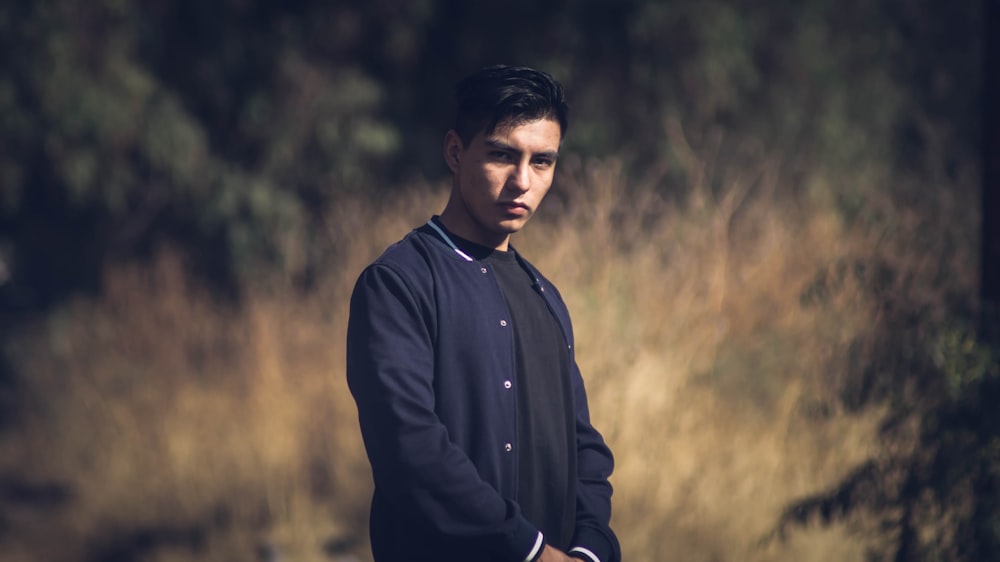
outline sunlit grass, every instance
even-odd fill
[[[589,388],[592,416],[617,455],[613,522],[628,561],[863,560],[867,547],[892,539],[858,518],[792,528],[785,540],[768,540],[784,508],[797,498],[823,491],[880,451],[878,407],[847,413],[837,399],[858,352],[879,326],[881,304],[851,275],[825,285],[816,281],[845,261],[863,263],[887,249],[915,284],[927,263],[905,238],[921,227],[919,217],[905,215],[897,240],[874,242],[870,230],[845,220],[829,200],[784,198],[775,162],[760,157],[733,174],[712,178],[694,175],[684,197],[666,197],[659,183],[630,184],[620,162],[565,163],[555,192],[532,224],[513,243],[560,287],[574,317],[579,361]],[[370,480],[351,399],[344,380],[344,345],[349,293],[360,270],[384,248],[443,207],[444,187],[419,186],[380,206],[354,201],[329,210],[327,238],[312,242],[328,248],[330,259],[316,286],[304,291],[289,283],[248,288],[239,306],[218,299],[195,283],[178,255],[166,248],[152,264],[111,268],[100,300],[78,299],[40,323],[25,327],[8,349],[23,380],[22,414],[15,430],[0,437],[0,473],[27,483],[65,483],[70,499],[41,511],[25,503],[0,505],[6,532],[0,535],[0,558],[7,560],[86,560],[121,548],[142,560],[249,560],[318,561],[347,555],[369,560],[366,530]],[[708,165],[689,152],[687,170]],[[934,302],[934,288],[930,284],[918,294]],[[145,530],[153,539],[134,539]]]

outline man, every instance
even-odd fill
[[[509,245],[509,237],[528,222],[551,186],[559,150],[567,125],[567,108],[562,87],[547,74],[527,68],[498,66],[484,69],[459,83],[456,123],[444,138],[444,158],[454,177],[445,211],[395,244],[361,274],[352,297],[348,335],[347,378],[358,407],[361,427],[375,482],[369,527],[375,562],[562,561],[619,562],[621,549],[609,525],[613,457],[599,433],[591,426],[583,382],[574,359],[573,338],[568,312],[555,287]]]

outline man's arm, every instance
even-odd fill
[[[577,495],[577,520],[573,539],[568,555],[591,562],[621,562],[621,553],[617,537],[610,528],[612,486],[609,481],[614,465],[613,455],[599,432],[591,425],[587,398],[582,377],[574,360],[571,371],[576,417],[578,468]]]
[[[574,336],[569,312],[558,290],[545,279],[543,292],[560,322],[567,331],[569,347],[571,351],[570,376],[575,416],[577,464],[576,501],[576,526],[567,556],[591,562],[621,562],[620,546],[617,537],[610,527],[612,486],[608,480],[613,471],[614,459],[602,436],[591,424],[587,397],[583,379],[572,352],[574,345]]]
[[[433,526],[444,535],[476,539],[483,547],[514,562],[537,559],[543,544],[542,534],[521,515],[517,504],[505,499],[491,486],[483,481],[469,457],[449,439],[447,430],[434,411],[435,397],[433,386],[434,361],[433,344],[425,316],[434,312],[430,303],[418,297],[398,273],[386,265],[373,265],[362,274],[352,295],[348,334],[347,375],[349,386],[358,406],[361,429],[377,487],[387,495],[416,506]]]

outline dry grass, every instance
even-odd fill
[[[774,194],[780,179],[775,162],[760,157],[739,176],[716,178],[695,175],[689,197],[680,203],[658,196],[655,185],[628,185],[620,163],[566,164],[558,195],[515,243],[560,286],[574,315],[581,366],[587,380],[595,423],[604,431],[618,459],[614,521],[628,562],[779,560],[834,561],[863,560],[866,548],[886,539],[858,519],[793,529],[786,540],[763,541],[790,501],[826,489],[858,465],[879,455],[877,410],[847,415],[832,396],[850,362],[850,344],[868,339],[880,310],[866,291],[846,279],[816,299],[803,298],[821,273],[844,259],[865,260],[873,250],[866,230],[846,227],[828,202],[786,200]],[[331,210],[328,241],[332,264],[319,287],[305,295],[286,287],[252,288],[239,308],[220,303],[192,284],[181,259],[166,250],[153,266],[116,268],[107,273],[105,297],[97,301],[78,300],[39,325],[27,326],[8,350],[25,381],[22,422],[0,439],[0,472],[31,483],[63,482],[71,492],[67,502],[40,513],[26,505],[0,505],[0,559],[81,561],[98,553],[133,552],[132,560],[253,560],[275,551],[286,561],[327,561],[323,546],[343,542],[340,556],[369,559],[365,526],[370,480],[343,371],[347,301],[355,276],[381,249],[443,206],[442,191],[419,188],[410,198],[377,208],[359,203]],[[688,170],[709,165],[690,152]]]
[[[843,527],[812,529],[791,541],[761,544],[787,505],[796,498],[829,488],[856,466],[877,454],[878,411],[848,417],[829,396],[833,380],[847,365],[847,346],[871,328],[876,309],[849,280],[817,305],[803,305],[802,297],[821,271],[845,257],[859,257],[864,243],[844,230],[831,207],[791,208],[771,198],[766,169],[738,194],[739,185],[714,198],[699,184],[685,207],[672,206],[645,188],[632,198],[622,170],[613,164],[578,172],[576,184],[592,186],[585,201],[553,223],[530,228],[528,245],[565,292],[575,319],[581,366],[588,380],[595,419],[617,454],[615,519],[628,560],[862,560],[866,545],[876,537],[857,535],[845,544]],[[656,216],[652,226],[635,226],[643,215]]]

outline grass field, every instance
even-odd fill
[[[849,219],[822,190],[790,196],[778,162],[760,157],[729,173],[692,175],[683,197],[665,194],[660,181],[630,182],[621,161],[566,162],[549,201],[513,243],[559,286],[572,312],[595,424],[603,431],[617,458],[613,522],[628,562],[687,561],[860,561],[895,541],[893,526],[862,515],[806,522],[774,534],[788,504],[825,491],[860,466],[908,445],[905,438],[885,444],[877,431],[885,413],[878,404],[848,411],[839,397],[885,326],[884,304],[844,266],[890,259],[908,284],[889,294],[922,299],[947,314],[931,268],[950,262],[949,283],[973,288],[972,249],[942,257],[920,239],[928,228],[966,228],[873,200],[867,203],[898,218],[892,231]],[[443,207],[444,187],[420,185],[383,204],[345,203],[329,211],[324,245],[331,259],[315,287],[302,291],[289,282],[250,287],[238,305],[200,288],[180,255],[165,247],[151,264],[110,267],[102,298],[79,298],[19,332],[6,349],[22,379],[16,425],[0,437],[0,558],[6,561],[369,560],[366,531],[370,477],[343,371],[348,296],[358,272],[387,245]],[[710,165],[691,153],[687,170]],[[947,526],[946,511],[935,524]]]

